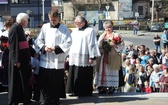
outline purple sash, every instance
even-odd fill
[[[29,48],[29,46],[28,41],[21,41],[23,42],[19,42],[19,49],[24,49]]]

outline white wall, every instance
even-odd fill
[[[116,11],[109,11],[110,19],[113,20],[118,20],[118,1],[113,1],[112,3],[114,7],[114,10]]]
[[[67,18],[69,18],[73,19],[74,17],[74,12],[72,8],[72,4],[70,3],[63,3],[63,6],[64,10],[63,8],[64,14],[64,20],[68,20],[66,19],[70,20]],[[119,19],[118,18],[118,1],[114,1],[111,3],[113,3],[115,11],[109,11],[110,19],[115,20]]]
[[[143,15],[139,15],[139,18],[143,18],[147,15],[145,14],[146,10],[145,7],[146,3],[144,2],[138,2],[134,4],[133,5],[133,9],[134,15],[132,16],[135,16],[135,12],[138,12],[138,6],[143,6]]]
[[[71,20],[72,19],[73,21],[74,17],[74,11],[72,7],[72,4],[70,3],[63,3],[63,7],[64,15],[64,20]]]

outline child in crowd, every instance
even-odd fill
[[[143,91],[147,93],[151,93],[152,91],[151,86],[150,88],[149,83],[150,82],[146,81],[144,83],[144,90]]]
[[[136,81],[135,70],[136,66],[133,64],[132,63],[129,67],[129,69],[128,74],[127,72],[124,80],[126,82],[124,88],[124,92],[135,92],[135,87]]]
[[[39,55],[37,54],[36,53],[34,57],[31,57],[32,70],[33,74],[32,73],[33,77],[32,75],[32,82],[31,80],[32,84],[31,82],[32,86],[33,95],[32,98],[33,100],[38,102],[40,99],[40,93],[39,78],[39,74],[38,76],[39,72]]]

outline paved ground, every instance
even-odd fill
[[[103,95],[100,95],[96,93],[94,93],[92,97],[83,97],[79,98],[77,97],[69,97],[68,94],[66,99],[61,99],[61,104],[59,105],[168,105],[168,93],[153,93],[149,94],[141,93],[115,93],[111,95],[107,94]],[[0,93],[0,105],[7,105],[7,93],[3,92],[5,93]],[[120,30],[121,31],[115,30],[118,32],[122,35],[126,35],[131,38],[131,37],[135,37],[137,36],[132,36],[132,31],[128,31]],[[140,31],[138,32],[138,36],[149,34],[151,34],[150,32]],[[126,45],[132,44],[132,42],[130,41],[125,41]],[[29,105],[39,105],[41,104],[37,102],[35,103]],[[43,101],[41,98],[41,102]]]
[[[66,99],[61,99],[60,103],[62,103],[59,105],[168,105],[168,93],[149,93],[151,94],[143,93],[116,93],[109,95],[110,94],[101,95],[94,93],[92,97],[80,97],[82,98],[74,97],[69,97],[68,94]],[[7,93],[0,93],[0,105],[7,105]],[[37,102],[29,105],[39,105],[41,104]]]

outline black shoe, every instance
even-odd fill
[[[39,102],[39,99],[33,99],[30,101],[35,102]]]
[[[12,104],[7,104],[10,105],[18,105],[18,103],[10,103]]]
[[[60,105],[60,102],[55,102],[55,104],[53,105]]]
[[[100,87],[98,88],[99,94],[103,94],[107,92],[105,91],[107,91],[105,87]]]
[[[103,90],[101,90],[100,89],[99,94],[105,94],[107,92]]]
[[[55,100],[54,105],[60,105],[60,99],[59,98]]]
[[[76,97],[78,95],[73,94],[68,95],[71,97]]]
[[[25,103],[23,104],[25,105],[29,105],[33,103],[33,101],[29,101]]]
[[[109,87],[108,90],[108,94],[113,94],[115,90],[115,88]]]
[[[115,92],[113,90],[109,90],[108,93],[109,94],[113,94]]]

